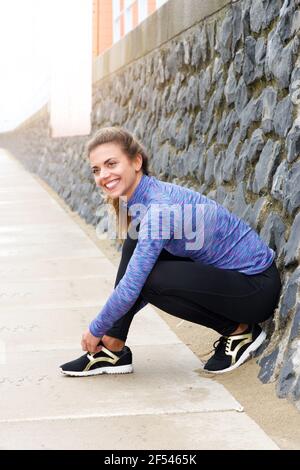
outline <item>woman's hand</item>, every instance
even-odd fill
[[[82,349],[83,351],[87,351],[91,353],[96,353],[101,351],[102,347],[103,346],[98,346],[98,345],[100,341],[101,337],[95,337],[95,336],[91,334],[89,330],[88,330],[83,333],[81,343]]]

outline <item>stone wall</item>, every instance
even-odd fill
[[[173,36],[153,41],[153,48],[137,54],[134,46],[131,55],[122,54],[118,67],[114,58],[117,48],[126,48],[126,44],[147,44],[147,27],[160,31],[164,22],[179,12],[179,0],[170,0],[164,7],[100,58],[97,64],[93,89],[92,133],[102,126],[121,125],[134,133],[144,144],[150,155],[152,174],[164,180],[186,186],[201,192],[218,201],[250,224],[276,252],[283,283],[283,290],[274,320],[265,323],[270,338],[260,351],[260,378],[262,382],[277,381],[278,396],[292,398],[300,408],[300,183],[300,53],[300,0],[250,0],[210,2],[210,12],[207,1],[201,2],[203,8],[202,17],[200,2],[185,0],[184,4],[189,10],[189,27],[185,26]],[[88,163],[83,157],[84,144],[88,137],[58,138],[52,140],[47,107],[13,132],[0,136],[0,144],[9,148],[23,161],[27,168],[43,177],[88,223],[95,225],[100,222],[104,230],[106,221],[95,213],[102,199],[95,187]],[[188,17],[185,10],[182,22]]]

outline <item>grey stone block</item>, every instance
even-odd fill
[[[180,88],[180,89],[177,96],[177,108],[182,110],[186,112],[188,110],[189,106],[188,88],[184,86]]]
[[[207,139],[207,145],[210,145],[213,138],[217,131],[219,122],[218,121],[215,117],[209,130],[208,136]]]
[[[237,158],[235,162],[235,178],[237,183],[238,183],[244,180],[248,158],[249,146],[249,141],[247,138],[242,145],[241,149]]]
[[[286,197],[286,187],[288,176],[289,171],[288,169],[288,165],[286,160],[283,160],[277,168],[277,169],[273,178],[273,181],[271,191],[271,195],[276,199],[282,202],[284,202]]]
[[[203,128],[203,133],[206,133],[209,128],[210,127],[213,116],[214,108],[214,95],[212,95],[209,101],[207,108],[204,113]]]
[[[214,55],[215,43],[215,34],[216,26],[215,22],[211,22],[206,24],[206,28],[208,43],[208,51],[210,62]]]
[[[266,42],[264,38],[262,37],[257,40],[255,47],[255,70],[254,75],[255,79],[260,78],[262,77],[264,73],[264,69],[266,52]]]
[[[264,21],[265,15],[265,11],[263,6],[263,2],[260,0],[253,0],[251,5],[250,12],[250,23],[251,31],[254,32],[258,33],[262,27]]]
[[[220,53],[223,63],[227,63],[230,59],[232,55],[232,51],[233,23],[233,13],[231,9],[229,9],[221,25],[217,27],[217,37],[216,50]]]
[[[160,147],[158,151],[153,154],[152,167],[156,174],[163,173],[165,174],[169,172],[170,147],[169,147],[168,143],[166,143]]]
[[[178,142],[178,130],[181,124],[181,112],[177,111],[170,119],[167,123],[167,125],[165,129],[165,135],[170,139],[170,143],[174,146],[176,146]]]
[[[285,138],[287,134],[292,125],[293,119],[292,110],[293,112],[293,107],[292,102],[289,96],[286,96],[283,100],[279,101],[275,109],[274,116],[274,127],[275,131],[278,135]]]
[[[249,96],[248,89],[245,83],[243,76],[239,79],[236,90],[235,98],[234,103],[235,101],[235,109],[239,117],[249,100]]]
[[[213,39],[210,36],[214,34],[212,28],[209,29],[210,37],[207,36],[208,32],[202,23],[194,36],[191,51],[191,57],[190,61],[192,66],[197,67],[203,63],[207,59],[208,47],[208,41]]]
[[[181,85],[184,79],[185,78],[183,73],[179,72],[176,75],[173,85],[171,87],[169,97],[166,105],[166,109],[167,113],[171,113],[176,111],[177,109],[176,105],[177,97],[177,96],[182,85]]]
[[[293,66],[293,57],[296,53],[298,49],[299,45],[299,40],[296,36],[286,47],[283,47],[282,42],[279,35],[275,29],[269,33],[268,38],[267,50],[266,55],[266,62],[265,71],[267,79],[276,78],[280,89],[288,88],[290,83],[290,78]]]
[[[294,384],[292,391],[292,398],[294,401],[298,401],[300,398],[300,378],[299,375],[295,383]]]
[[[270,187],[274,173],[279,161],[279,157],[281,146],[280,142],[274,142],[269,138],[262,151],[258,162],[255,168],[255,174],[252,189],[257,195],[263,190],[271,189]]]
[[[219,204],[222,204],[225,199],[227,195],[227,190],[222,186],[218,186],[216,190],[216,194],[215,199]]]
[[[284,206],[288,211],[291,215],[300,207],[300,162],[298,162],[293,165],[288,173],[286,184],[286,189],[284,202]]]
[[[214,109],[218,108],[222,100],[224,93],[224,88],[225,86],[223,77],[221,77],[218,81],[216,85],[214,94],[213,95],[213,101]]]
[[[220,144],[227,144],[229,140],[238,121],[238,117],[236,112],[234,111],[236,110],[231,110],[228,114],[224,111],[221,119],[218,126],[217,141]]]
[[[295,218],[293,223],[291,229],[290,235],[287,243],[284,249],[285,256],[284,260],[285,266],[289,266],[291,264],[296,263],[300,261],[300,212]]]
[[[289,132],[287,136],[286,142],[287,156],[287,160],[288,162],[292,162],[297,158],[299,157],[300,153],[300,124],[297,124],[295,120],[293,127]]]
[[[204,158],[205,144],[203,141],[196,144],[191,144],[185,156],[185,158],[187,161],[188,169],[188,173],[192,176],[197,176],[197,172],[199,175],[199,172],[203,174],[204,168]]]
[[[183,39],[184,53],[184,63],[185,65],[189,65],[190,64],[191,54],[191,50],[190,37],[188,37]]]
[[[293,23],[296,6],[294,0],[285,0],[283,5],[280,11],[279,20],[277,24],[277,31],[283,43],[287,41],[291,37],[293,33]]]
[[[296,105],[300,103],[300,68],[299,63],[298,65],[296,61],[295,67],[294,67],[291,75],[291,79],[289,88],[289,92],[293,104]],[[300,10],[299,12],[299,25],[300,23]]]
[[[173,46],[176,46],[174,47],[170,47],[169,52],[166,58],[166,63],[165,70],[167,74],[165,79],[174,78],[179,69],[184,65],[184,55],[185,57],[184,45],[182,41],[178,42],[174,41]]]
[[[230,211],[233,211],[234,205],[234,192],[228,192],[224,200],[222,205]]]
[[[243,41],[250,33],[250,9],[252,4],[252,0],[245,0],[241,3],[242,13],[242,35]]]
[[[259,361],[260,368],[259,376],[258,376],[262,383],[268,383],[272,377],[273,373],[274,373],[277,357],[278,357],[279,347],[276,347],[271,353],[266,356],[262,357]]]
[[[207,67],[205,70],[201,70],[198,80],[198,84],[199,102],[202,108],[206,107],[207,101],[207,96],[209,92],[211,83],[211,67]]]
[[[214,177],[217,185],[222,184],[224,180],[223,177],[223,168],[225,157],[225,151],[220,151],[216,157],[215,156],[214,171]]]
[[[281,217],[276,212],[271,212],[268,216],[261,230],[260,235],[267,245],[275,251],[278,256],[281,252],[285,244],[285,233],[286,227]]]
[[[205,119],[205,113],[202,109],[197,115],[194,122],[194,134],[196,137],[197,138],[201,138],[203,131]]]
[[[297,301],[297,296],[300,291],[300,267],[298,267],[292,274],[284,285],[282,295],[282,299],[280,303],[279,310],[279,317],[281,322],[285,322],[290,314],[292,310],[296,309]]]
[[[293,364],[292,357],[292,351],[289,351],[288,357],[284,362],[281,368],[276,387],[279,398],[286,398],[293,387],[296,379],[296,375]]]
[[[206,165],[204,177],[205,182],[209,185],[213,182],[214,178],[214,167],[215,157],[214,150],[214,146],[212,146],[212,147],[208,149],[206,157]]]
[[[264,89],[262,96],[263,103],[262,108],[262,130],[266,133],[271,132],[274,127],[273,120],[274,122],[274,114],[276,106],[277,100],[277,91],[272,87],[268,87]]]
[[[297,307],[295,315],[293,319],[292,326],[289,338],[289,343],[298,338],[300,339],[300,303]]]
[[[240,132],[238,128],[237,127],[234,131],[232,138],[225,153],[225,159],[223,167],[223,177],[224,181],[229,181],[232,179],[234,170],[234,165],[235,161],[237,158],[236,151],[238,146],[240,142]]]
[[[242,12],[241,5],[238,3],[231,5],[232,11],[232,47],[231,45],[232,51],[233,56],[236,50],[236,46],[242,36],[243,29],[242,18]]]
[[[280,10],[281,4],[281,0],[253,0],[251,4],[250,13],[250,25],[252,31],[258,33],[262,29],[268,27],[272,20],[278,16]]]
[[[235,101],[237,84],[234,70],[233,63],[231,63],[230,67],[229,67],[227,80],[224,89],[224,94],[228,105]]]
[[[192,123],[192,118],[187,113],[182,123],[177,130],[177,133],[175,141],[175,147],[180,150],[186,149],[187,148],[189,143],[190,127]]]
[[[244,60],[244,51],[243,49],[239,49],[236,53],[233,60],[233,65],[234,71],[236,74],[240,74],[241,73]]]
[[[262,211],[264,210],[268,203],[267,198],[263,197],[260,197],[255,203],[252,208],[251,212],[249,212],[248,217],[247,219],[249,224],[253,229],[257,231],[260,227],[262,215]]]
[[[263,103],[262,96],[257,97],[259,98],[252,98],[244,108],[239,116],[241,133],[241,139],[244,139],[246,137],[247,131],[251,123],[260,121],[262,114],[262,107]]]
[[[246,203],[245,196],[245,186],[244,182],[240,182],[235,192],[234,197],[233,212],[239,217],[247,221],[250,215],[251,209],[251,205]]]
[[[202,27],[201,27],[199,35],[199,39],[201,47],[202,58],[203,62],[205,62],[207,58],[207,43],[208,45],[207,31],[205,25]]]
[[[189,79],[188,84],[186,95],[186,101],[187,109],[189,110],[193,109],[199,105],[198,87],[196,78],[192,75]]]
[[[264,19],[263,27],[265,28],[269,26],[274,19],[278,17],[280,10],[282,6],[282,0],[268,0],[265,2],[266,14],[266,15]]]
[[[191,59],[190,58],[192,67],[197,67],[200,63],[201,65],[202,57],[202,49],[200,41],[200,36],[199,34],[195,34],[193,37],[194,41],[192,46]]]
[[[248,160],[252,162],[257,161],[259,152],[263,149],[264,143],[264,139],[262,130],[258,128],[258,129],[255,130],[251,136],[249,144],[248,155]]]
[[[212,83],[218,82],[221,77],[222,77],[223,71],[223,64],[221,58],[217,57],[215,57],[213,65],[212,74],[211,79]]]
[[[248,85],[254,81],[255,79],[255,52],[256,42],[254,38],[252,36],[248,36],[245,40],[245,54],[243,68],[243,77],[246,84]]]

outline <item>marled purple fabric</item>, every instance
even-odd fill
[[[192,258],[196,262],[210,264],[223,269],[237,270],[248,275],[256,274],[265,270],[272,264],[275,254],[251,227],[221,205],[199,193],[175,184],[163,182],[152,176],[143,175],[136,189],[128,202],[128,207],[136,224],[140,222],[137,244],[129,263],[125,274],[110,296],[103,308],[90,325],[90,330],[93,335],[99,337],[105,334],[119,318],[126,314],[136,301],[162,249],[166,250],[175,255]],[[170,223],[163,219],[163,209],[174,208],[181,217],[169,217]],[[196,241],[195,234],[198,233],[198,243],[196,247],[191,244]],[[198,219],[197,231],[192,235]],[[146,305],[146,301],[140,303],[140,308]],[[131,212],[141,207],[141,212]],[[203,237],[199,236],[203,232]]]

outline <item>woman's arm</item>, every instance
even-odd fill
[[[116,287],[99,314],[91,323],[89,329],[92,334],[97,337],[103,336],[113,325],[116,321],[128,312],[130,308],[134,305],[139,296],[148,276],[153,268],[162,250],[170,238],[163,238],[161,229],[162,225],[162,215],[158,207],[154,210],[148,211],[141,222],[137,243],[135,249],[127,266],[126,272]],[[141,303],[138,307],[141,308],[148,303],[145,300],[145,304]],[[173,233],[171,225],[170,237]]]

